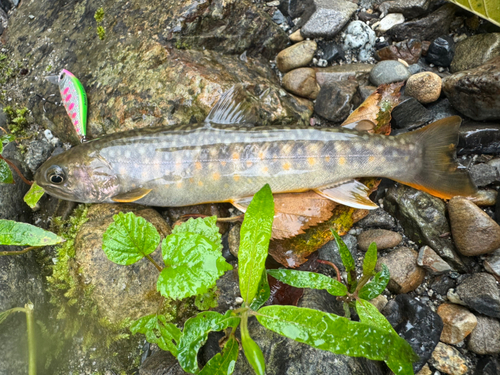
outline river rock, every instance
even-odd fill
[[[473,181],[477,187],[480,187],[488,185],[499,180],[500,177],[497,168],[489,164],[486,163],[474,164],[469,170],[469,173]]]
[[[384,208],[392,215],[399,219],[404,231],[410,239],[416,242],[419,246],[428,245],[442,257],[454,269],[464,270],[464,264],[457,254],[450,238],[441,236],[451,231],[446,216],[446,207],[443,201],[430,195],[430,194],[402,185],[398,185],[388,189],[384,201]]]
[[[367,216],[358,222],[356,225],[364,229],[371,228],[377,228],[390,230],[396,227],[396,223],[394,218],[381,208],[378,208],[374,210],[370,210]]]
[[[407,96],[403,96],[400,101],[400,102],[393,110],[391,114],[392,118],[391,123],[395,129],[405,129],[410,130],[421,126],[432,120],[432,116],[429,110],[420,103],[415,98]]]
[[[492,252],[500,247],[500,226],[476,205],[465,198],[459,197],[453,197],[448,204],[448,210],[450,218],[452,236],[455,243],[461,254],[468,256],[472,256],[484,254]]]
[[[315,41],[308,40],[296,44],[289,47],[285,49],[278,54],[276,58],[277,66],[280,71],[284,73],[296,68],[306,66],[312,61],[315,52],[317,48],[317,45]]]
[[[407,40],[396,43],[383,48],[377,51],[375,56],[379,60],[396,60],[400,59],[406,61],[410,65],[415,64],[418,62],[422,52],[422,43],[418,40],[413,39],[411,40]]]
[[[446,4],[441,7],[426,17],[413,21],[404,22],[393,27],[386,32],[387,35],[393,38],[393,40],[399,41],[407,39],[417,38],[421,40],[433,40],[442,35],[449,34],[449,28],[455,12],[456,8],[453,4]]]
[[[374,65],[362,63],[356,63],[354,64],[348,64],[331,66],[324,68],[316,68],[316,78],[318,82],[321,86],[335,82],[341,81],[352,80],[356,80],[361,85],[366,84],[368,81],[369,74]]]
[[[471,309],[488,316],[500,318],[500,293],[494,277],[487,273],[477,273],[465,279],[457,288],[456,292],[461,301],[467,305]]]
[[[345,32],[343,48],[346,50],[359,50],[358,59],[363,62],[368,60],[371,56],[371,51],[375,44],[376,40],[376,36],[374,31],[365,23],[361,21],[352,21],[348,26]]]
[[[492,357],[482,357],[484,358],[480,358],[478,362],[476,367],[476,371],[474,375],[496,375],[500,374],[500,359]]]
[[[305,19],[306,22],[314,11],[314,4],[313,0],[306,0],[302,1],[292,0],[280,0],[279,3],[278,8],[285,16],[289,16],[293,19],[300,17],[301,19]]]
[[[345,270],[336,241],[333,240],[328,242],[318,250],[318,255],[319,259],[325,260],[329,261],[333,263],[338,267],[340,271],[344,272]],[[341,237],[348,248],[350,252],[354,259],[356,259],[358,254],[357,247],[357,239],[354,235],[347,234]]]
[[[381,269],[383,263],[389,268],[390,274],[390,280],[387,287],[392,293],[399,294],[407,293],[414,290],[422,283],[425,276],[425,271],[417,265],[417,260],[418,254],[415,250],[405,247],[401,247],[379,258],[376,268],[379,272]]]
[[[301,34],[306,38],[319,38],[332,39],[344,26],[357,9],[357,5],[345,0],[338,0],[334,2],[326,0],[314,0],[314,5],[315,9],[313,14],[301,29]]]
[[[304,39],[301,34],[300,29],[298,30],[297,30],[291,34],[289,36],[291,42],[296,43],[304,41]]]
[[[342,122],[347,118],[353,108],[355,108],[360,104],[361,100],[358,90],[358,83],[355,81],[340,81],[330,84],[322,85],[316,100],[315,109],[315,113],[333,122]]]
[[[441,335],[441,341],[445,343],[454,345],[465,339],[472,331],[476,326],[478,322],[476,316],[463,306],[447,303],[445,303],[440,305],[436,313],[442,318],[444,326]]]
[[[468,121],[463,123],[459,130],[459,141],[457,147],[457,153],[460,155],[480,152],[486,154],[496,154],[500,153],[500,123],[486,123]]]
[[[113,215],[122,212],[132,212],[152,223],[159,232],[162,238],[170,234],[170,228],[159,214],[154,209],[136,205],[108,204],[97,204],[90,207],[88,213],[88,221],[83,224],[75,240],[75,257],[76,265],[81,271],[81,280],[86,289],[91,288],[91,298],[99,310],[99,315],[112,324],[117,324],[127,319],[137,319],[145,315],[155,313],[164,299],[156,290],[158,273],[153,265],[145,258],[129,266],[122,266],[110,261],[102,250],[102,237],[107,228],[113,221]],[[163,264],[161,251],[157,249],[151,256],[159,264]]]
[[[341,60],[345,60],[345,54],[343,49],[341,45],[332,41],[326,41],[319,44],[319,48],[322,53],[322,58],[331,63]]]
[[[496,251],[490,254],[484,262],[483,264],[485,268],[485,270],[494,276],[500,281],[500,249],[497,249]]]
[[[378,33],[382,34],[396,25],[404,23],[405,19],[403,14],[399,13],[390,13],[378,22],[373,25],[374,31],[375,29]]]
[[[454,56],[455,52],[455,43],[452,37],[447,35],[436,38],[430,45],[426,57],[426,61],[431,64],[438,66],[446,67],[450,66]]]
[[[427,14],[430,6],[432,5],[433,1],[425,0],[392,0],[390,1],[386,1],[379,5],[379,10],[383,13],[402,13],[406,18],[411,19]]]
[[[438,370],[446,374],[461,375],[466,375],[472,369],[472,365],[466,357],[461,354],[458,350],[453,347],[440,342],[437,345],[429,361],[430,364]]]
[[[389,83],[403,81],[407,80],[410,76],[408,69],[401,62],[391,60],[381,61],[382,62],[377,63],[370,73],[370,81],[376,86]]]
[[[482,355],[496,355],[500,353],[500,322],[496,319],[480,315],[477,315],[477,325],[470,335],[470,339],[468,343],[468,349],[477,354]]]
[[[441,93],[441,88],[442,84],[441,79],[437,74],[430,72],[423,72],[412,75],[408,80],[406,84],[405,91],[405,95],[413,97],[421,103],[424,104],[432,103],[438,99]]]
[[[500,120],[500,55],[490,60],[483,65],[469,70],[456,73],[443,79],[443,90],[453,106],[460,112],[475,120]]]
[[[283,76],[282,83],[283,87],[288,91],[296,95],[306,98],[312,99],[316,99],[320,90],[320,87],[316,80],[316,73],[314,69],[310,68],[299,68],[288,72]]]
[[[453,73],[471,69],[482,65],[491,59],[500,55],[500,33],[490,33],[488,34],[479,34],[471,36],[457,43],[454,57],[449,70]]]
[[[428,246],[423,246],[419,251],[419,255],[417,260],[417,264],[425,269],[432,275],[438,275],[449,272],[452,270],[448,263],[447,263],[433,250]]]
[[[367,251],[369,246],[373,242],[375,242],[378,250],[382,250],[394,247],[398,245],[402,241],[402,237],[399,233],[383,229],[370,229],[361,233],[358,237],[358,247],[363,251]]]

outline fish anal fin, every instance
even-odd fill
[[[137,188],[130,191],[116,195],[111,199],[115,202],[124,203],[129,203],[134,202],[144,197],[152,191],[152,189],[142,188]]]
[[[352,180],[333,187],[320,189],[316,189],[315,192],[326,198],[341,204],[360,209],[375,209],[379,207],[367,197],[371,190],[365,185],[358,181]]]

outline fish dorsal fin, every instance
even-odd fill
[[[144,197],[152,191],[152,189],[142,188],[137,188],[128,192],[122,193],[117,195],[112,198],[113,201],[123,203],[129,203],[134,202]]]
[[[342,126],[342,128],[349,129],[354,129],[358,131],[369,131],[374,129],[375,125],[372,121],[368,120],[359,120],[361,121],[356,121]]]
[[[257,117],[255,114],[255,105],[258,99],[244,88],[242,84],[233,85],[229,90],[224,92],[209,113],[205,121],[206,126],[210,126],[210,124],[219,124],[223,125],[247,123],[256,123]]]
[[[322,189],[314,190],[319,194],[338,203],[348,206],[361,209],[375,209],[379,207],[368,198],[369,188],[365,185],[355,180],[352,180],[336,186]]]
[[[231,200],[230,203],[236,208],[242,212],[245,213],[250,203],[253,198],[253,196],[248,197],[240,198],[236,200]]]

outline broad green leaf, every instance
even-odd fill
[[[179,233],[167,236],[162,243],[162,249],[163,259],[167,267],[162,270],[158,279],[157,285],[157,289],[163,296],[176,299],[180,299],[199,294],[205,293],[214,286],[218,278],[227,271],[232,269],[232,266],[225,261],[221,254],[221,247],[220,240],[217,242],[213,242],[203,235],[192,233]]]
[[[377,262],[377,247],[376,245],[373,241],[369,246],[369,247],[365,255],[363,263],[363,275],[366,276],[372,276]]]
[[[396,334],[384,330],[365,323],[352,321],[346,318],[316,310],[291,306],[267,306],[260,309],[256,316],[259,322],[265,327],[280,334],[319,349],[326,350],[338,354],[342,354],[357,357],[365,357],[369,359],[386,361],[399,360],[412,363],[416,358],[410,346]]]
[[[353,257],[346,245],[339,235],[332,229],[332,234],[334,235],[336,243],[339,249],[340,257],[341,255],[342,262],[346,270],[348,280],[348,284],[352,286],[356,283],[356,277],[355,262]]]
[[[221,243],[221,237],[218,226],[216,225],[217,219],[216,215],[211,217],[192,219],[192,218],[185,222],[180,225],[175,226],[172,231],[172,234],[187,233],[192,233],[199,234],[204,236],[211,241],[215,243]],[[222,250],[222,244],[221,247]]]
[[[14,183],[12,172],[9,166],[4,159],[0,159],[0,183],[10,184]]]
[[[63,242],[65,240],[53,233],[29,224],[8,220],[0,219],[0,245],[31,246],[36,246],[34,247],[53,245]]]
[[[160,236],[155,227],[143,218],[137,216],[131,212],[125,213],[121,212],[113,217],[114,222],[110,224],[103,236],[103,243],[102,248],[109,260],[121,265],[129,265],[134,263],[146,256],[154,252],[160,242]]]
[[[24,197],[24,201],[26,202],[29,207],[34,208],[38,202],[45,192],[45,190],[34,182],[33,183],[30,189],[26,194]]]
[[[500,4],[499,0],[447,0],[463,8],[468,10],[500,27]]]
[[[194,302],[196,307],[201,311],[208,310],[211,308],[214,308],[218,306],[218,298],[220,293],[219,292],[216,285],[214,287],[207,291],[206,293],[197,295]]]
[[[206,341],[208,337],[208,333],[214,331],[220,331],[230,327],[235,327],[239,324],[240,318],[231,315],[231,310],[224,315],[211,311],[201,313],[194,317],[187,320],[178,346],[178,354],[177,358],[181,367],[187,372],[196,374],[199,370],[197,360],[197,355],[200,348]]]
[[[171,323],[167,323],[164,315],[151,314],[143,317],[137,320],[130,326],[130,330],[133,334],[140,333],[144,334],[148,342],[157,344],[162,350],[169,351],[177,358],[177,348],[176,343],[179,343],[181,334],[181,330]]]
[[[262,275],[258,288],[258,290],[257,294],[253,300],[250,305],[250,308],[255,311],[259,309],[261,307],[266,303],[270,296],[270,289],[266,272],[263,272]]]
[[[312,272],[284,269],[277,269],[273,270],[268,270],[267,273],[282,282],[295,287],[299,288],[324,289],[334,296],[343,296],[347,294],[347,287],[343,284],[331,278],[324,275]]]
[[[359,293],[359,297],[366,300],[370,300],[376,297],[382,293],[385,289],[390,279],[390,273],[388,267],[384,264],[382,264],[382,271],[378,272],[375,276],[372,281],[364,285],[361,289]]]
[[[238,357],[239,349],[239,345],[237,341],[234,337],[231,337],[226,343],[222,351],[222,353],[218,353],[208,361],[199,374],[202,375],[229,375],[233,373],[236,362]]]
[[[250,336],[249,334],[244,334],[242,329],[241,342],[245,356],[257,375],[265,375],[265,360],[261,349]]]
[[[11,134],[7,134],[0,137],[0,154],[2,154],[3,150],[3,148],[4,144],[8,144],[8,143],[13,141],[15,140],[15,136]]]
[[[272,193],[268,183],[260,191],[255,194],[249,206],[246,211],[240,234],[240,245],[238,255],[240,292],[247,307],[251,303],[257,294],[261,278],[264,271],[265,261],[267,257],[268,253],[269,242],[271,237],[274,214],[274,203]]]

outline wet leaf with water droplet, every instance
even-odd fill
[[[312,272],[284,269],[278,269],[274,270],[268,270],[267,273],[277,279],[285,283],[298,288],[324,289],[334,296],[343,296],[347,294],[347,289],[345,285],[331,278],[324,275]]]
[[[38,202],[45,192],[45,190],[34,182],[33,183],[30,189],[26,194],[24,197],[25,204],[26,202],[30,208],[34,208]]]
[[[390,273],[388,267],[384,264],[382,264],[382,271],[378,272],[375,276],[372,281],[364,285],[361,289],[359,293],[359,297],[366,300],[370,300],[376,297],[382,293],[386,288],[390,278]]]
[[[257,294],[255,298],[253,300],[250,305],[251,310],[257,310],[261,307],[267,302],[270,297],[271,293],[270,288],[268,281],[267,273],[263,271],[262,275],[261,280],[259,284]]]
[[[42,229],[32,225],[24,223],[8,220],[0,219],[0,244],[3,245],[26,246],[45,246],[54,245],[63,242],[64,239],[51,232]]]
[[[143,317],[137,320],[130,326],[130,330],[133,334],[140,333],[144,334],[149,343],[157,344],[162,350],[168,351],[177,358],[177,348],[176,343],[179,343],[181,332],[173,323],[167,323],[166,319],[164,315],[151,314]]]
[[[0,183],[9,184],[15,183],[14,182],[12,172],[9,166],[4,159],[0,159]]]
[[[208,361],[199,374],[202,375],[229,375],[233,373],[236,361],[237,361],[239,349],[239,345],[235,338],[231,337],[226,343],[223,348],[222,353],[218,353]]]
[[[372,276],[377,262],[377,249],[376,245],[373,241],[369,246],[364,258],[363,265],[363,276]]]

